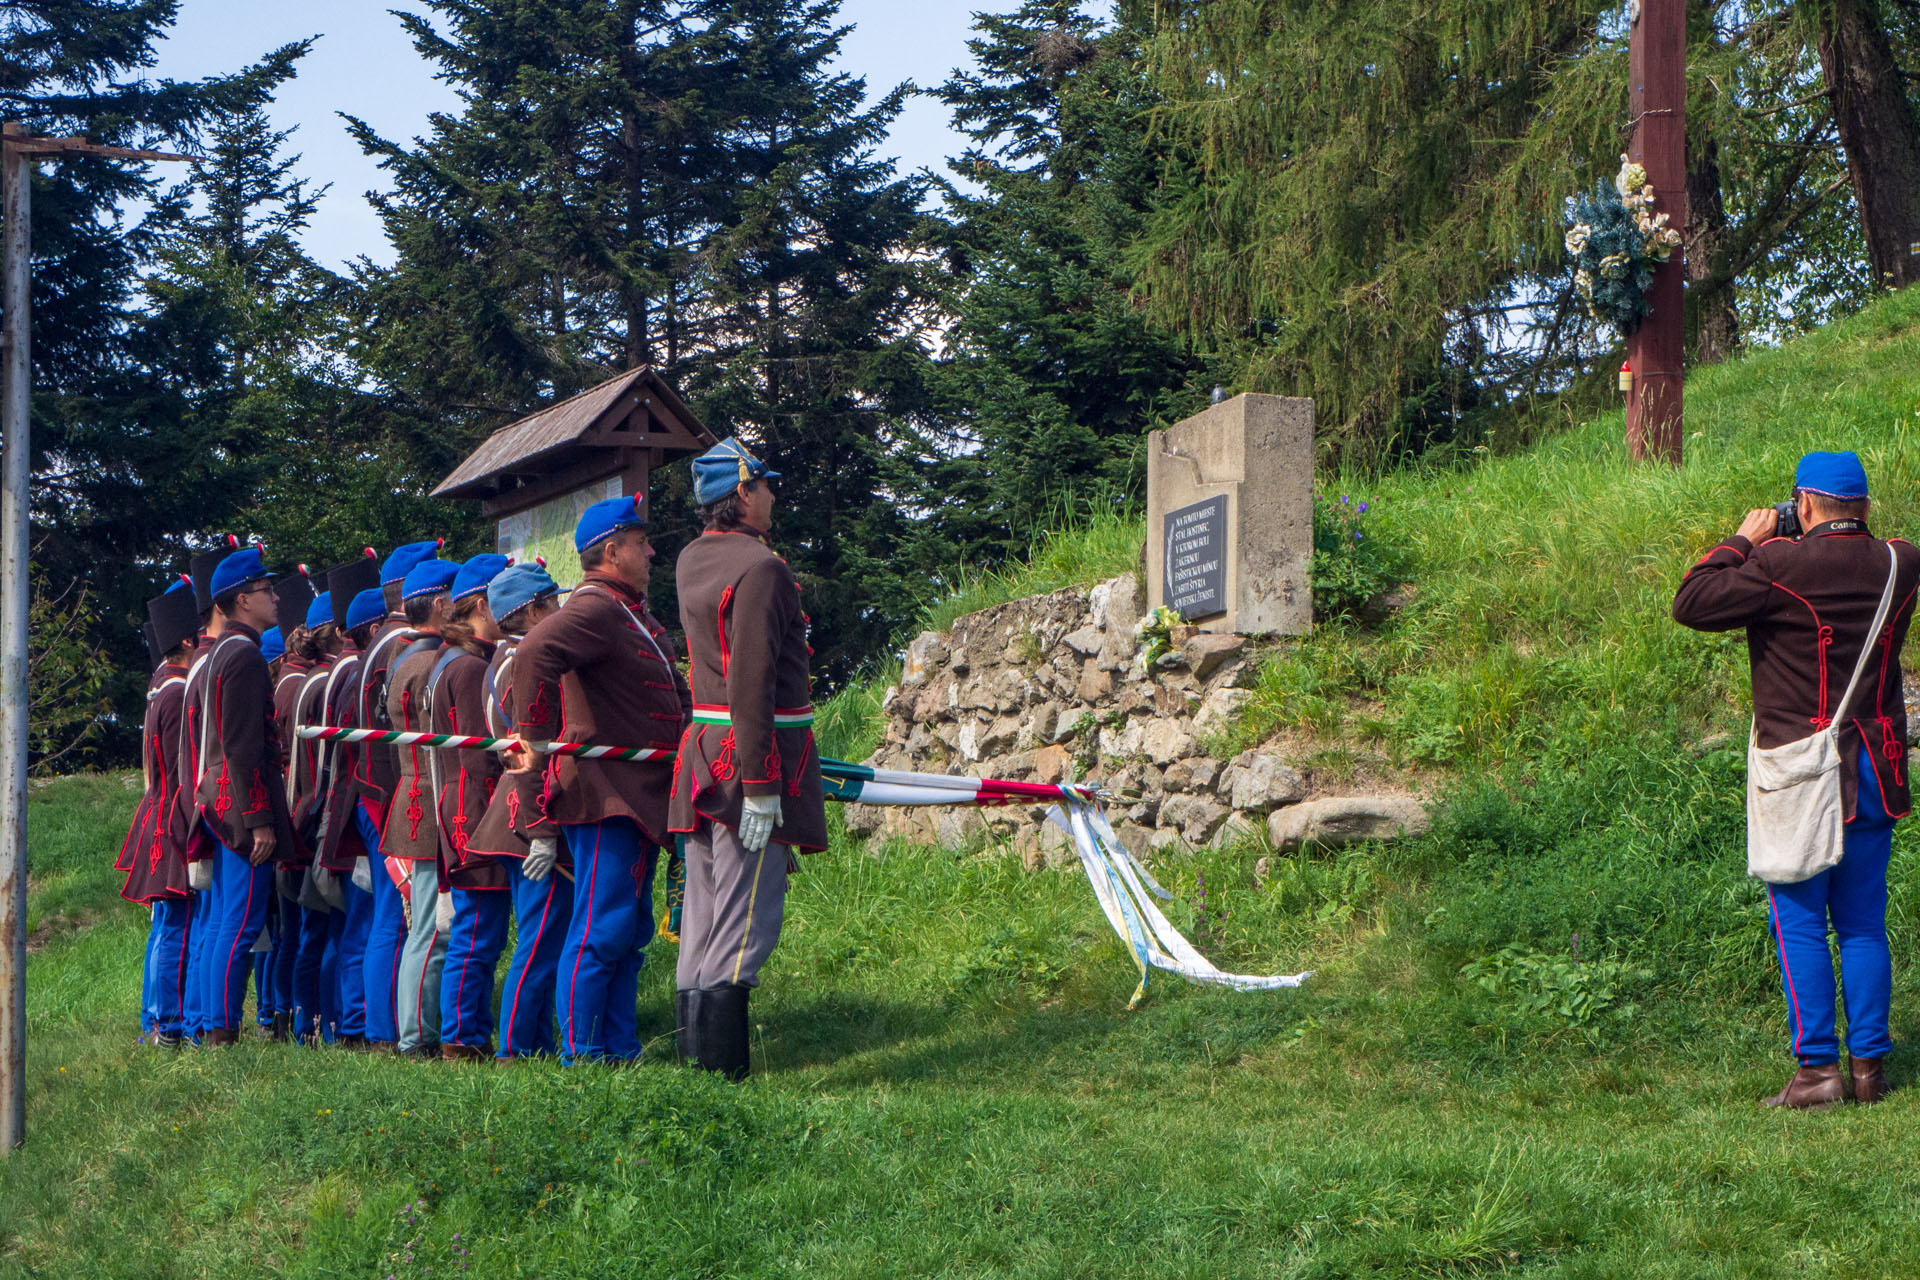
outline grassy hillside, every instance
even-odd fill
[[[639,1070],[459,1069],[253,1045],[222,1053],[160,1054],[132,1046],[141,919],[113,898],[110,864],[133,797],[118,778],[74,778],[35,793],[29,1148],[0,1167],[0,1276],[1197,1276],[1895,1276],[1920,1269],[1920,1220],[1910,1210],[1919,1054],[1895,1051],[1896,1096],[1881,1107],[1810,1116],[1761,1114],[1751,1104],[1789,1069],[1760,891],[1742,875],[1739,753],[1698,740],[1744,716],[1740,647],[1673,627],[1666,603],[1683,567],[1751,506],[1780,497],[1803,447],[1861,447],[1876,483],[1880,529],[1913,532],[1920,294],[1690,383],[1689,464],[1679,472],[1623,464],[1618,417],[1579,428],[1527,455],[1366,487],[1374,535],[1406,547],[1417,583],[1412,603],[1378,632],[1326,631],[1270,665],[1245,737],[1276,733],[1328,758],[1347,752],[1442,780],[1450,800],[1431,838],[1391,848],[1282,859],[1253,844],[1163,863],[1177,921],[1227,968],[1321,970],[1302,991],[1241,995],[1165,984],[1130,1014],[1131,968],[1076,873],[1023,874],[1014,861],[925,849],[839,847],[809,860],[755,1013],[758,1077],[731,1089],[665,1064],[672,947],[650,954],[641,1003],[653,1060]],[[1034,568],[979,587],[974,603],[1121,571],[1137,533],[1113,517],[1054,539]],[[1920,1030],[1912,835],[1901,830],[1894,863],[1895,1035],[1904,1047]],[[865,713],[849,700],[835,733],[858,735]]]

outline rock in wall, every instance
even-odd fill
[[[1258,654],[1242,636],[1177,632],[1175,649],[1147,672],[1135,628],[1144,615],[1143,592],[1131,573],[1087,589],[1068,589],[1011,602],[957,619],[949,633],[923,632],[906,651],[901,680],[883,699],[887,727],[881,748],[867,761],[873,767],[1046,782],[1091,778],[1116,793],[1109,810],[1122,841],[1140,855],[1172,845],[1212,844],[1275,822],[1275,814],[1308,799],[1307,783],[1277,752],[1255,748],[1224,762],[1206,753],[1202,741],[1228,727],[1248,700]],[[1044,821],[1044,809],[896,808],[848,805],[848,824],[857,834],[904,837],[953,847],[983,832],[1021,852],[1030,865],[1072,857],[1064,835]],[[1373,823],[1324,815],[1308,826],[1287,824],[1287,839],[1338,839],[1351,830],[1377,836],[1424,825],[1424,812],[1405,803]]]

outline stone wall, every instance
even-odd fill
[[[1046,782],[1090,778],[1116,793],[1109,810],[1122,840],[1138,854],[1219,842],[1254,832],[1264,823],[1276,847],[1392,835],[1426,825],[1422,807],[1406,797],[1311,797],[1307,781],[1275,750],[1251,749],[1223,762],[1207,753],[1202,742],[1229,725],[1248,701],[1260,651],[1241,636],[1178,631],[1176,646],[1147,673],[1136,631],[1145,611],[1139,581],[1131,574],[1096,585],[1014,601],[958,619],[949,633],[922,632],[906,652],[900,683],[885,694],[886,738],[869,762],[874,767]],[[1043,809],[894,808],[849,805],[848,825],[859,834],[901,836],[955,847],[985,832],[1021,852],[1031,864],[1070,855],[1063,835],[1042,820]]]

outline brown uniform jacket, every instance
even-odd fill
[[[828,843],[820,769],[811,726],[808,620],[801,606],[800,588],[787,564],[760,536],[709,532],[691,541],[677,560],[676,583],[689,653],[696,719],[682,738],[672,792],[672,831],[691,832],[702,817],[737,830],[745,795],[781,795],[782,818],[771,839],[801,850],[822,850]]]
[[[357,668],[354,728],[392,729],[388,719],[387,689],[394,664],[415,635],[402,614],[389,614],[374,632]],[[399,772],[399,761],[396,747],[362,743],[353,756],[353,776],[359,796],[367,802],[377,829],[382,831]]]
[[[395,748],[400,765],[381,838],[383,856],[411,861],[440,860],[440,834],[433,779],[438,751],[415,745]],[[403,732],[426,732],[429,724],[427,682],[439,655],[440,641],[436,635],[420,635],[396,656],[387,685],[386,723]]]
[[[285,731],[289,751],[288,790],[290,813],[295,824],[305,839],[311,840],[317,825],[317,804],[321,799],[321,769],[324,757],[329,754],[329,745],[315,739],[300,739],[296,729],[302,725],[327,724],[323,699],[327,683],[338,655],[326,654],[304,672],[292,702],[292,719]]]
[[[323,761],[323,778],[316,802],[322,825],[320,859],[323,866],[334,871],[352,871],[356,859],[377,852],[366,848],[354,815],[358,809],[371,807],[363,802],[354,776],[362,746],[331,742]],[[350,640],[327,674],[327,681],[318,699],[326,708],[326,724],[348,728],[358,727],[359,669],[363,656]]]
[[[147,903],[164,898],[185,898],[189,892],[184,848],[174,837],[170,814],[178,791],[177,761],[186,669],[185,664],[163,663],[151,676],[143,732],[143,768],[145,789],[115,868],[128,874],[120,894],[129,901]]]
[[[193,755],[194,786],[186,804],[196,832],[201,821],[228,848],[244,856],[251,847],[253,827],[272,826],[276,833],[275,861],[297,865],[306,861],[305,849],[295,840],[286,804],[281,748],[273,720],[273,694],[257,633],[244,626],[231,623],[189,673],[181,750]]]
[[[514,786],[515,775],[503,775],[494,788],[479,823],[470,830],[470,851],[491,856],[524,858],[530,845],[518,822],[523,805],[530,819],[538,819],[538,792],[540,773],[532,772],[518,776],[522,786]],[[497,645],[486,671],[485,732],[494,737],[512,737],[516,731],[513,714],[512,680],[520,637],[508,637]],[[563,844],[558,851],[561,861],[566,862],[567,854]]]
[[[1816,526],[1799,539],[1772,538],[1756,547],[1738,534],[1712,549],[1689,570],[1674,601],[1675,620],[1701,631],[1747,630],[1757,741],[1763,749],[1798,740],[1829,726],[1865,642],[1874,649],[1839,728],[1844,805],[1849,820],[1855,812],[1860,747],[1865,744],[1887,814],[1903,818],[1912,809],[1903,755],[1908,736],[1899,661],[1920,580],[1920,549],[1898,538],[1889,543],[1873,538],[1859,521],[1835,521]],[[1876,637],[1867,636],[1889,569],[1889,544],[1899,559],[1889,620]]]
[[[499,754],[482,749],[463,749],[456,752],[442,752],[438,812],[443,856],[451,886],[464,890],[508,888],[507,868],[473,846],[472,838],[488,808],[503,769]],[[479,653],[462,648],[444,648],[438,656],[431,677],[430,692],[432,732],[489,737],[486,690],[493,645],[475,640]]]
[[[671,754],[690,713],[691,702],[684,679],[669,657],[667,632],[647,613],[645,603],[610,575],[589,572],[564,606],[534,627],[523,640],[516,655],[515,711],[522,737],[666,750],[667,757],[646,762],[550,757],[540,772],[539,813],[552,823],[567,825],[596,823],[620,816],[634,820],[649,840],[660,845],[668,835],[668,794],[673,772]],[[542,823],[530,821],[524,809],[519,816],[522,831],[530,835],[554,834]]]

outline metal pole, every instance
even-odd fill
[[[25,1140],[26,794],[28,687],[27,637],[28,603],[30,345],[29,341],[30,187],[31,160],[11,145],[0,148],[0,183],[3,187],[4,281],[0,304],[4,309],[4,378],[0,380],[0,1156],[9,1153]],[[9,141],[22,130],[10,122],[3,127]]]

